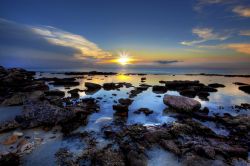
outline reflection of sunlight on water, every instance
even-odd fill
[[[119,74],[117,77],[118,80],[122,82],[127,81],[128,81],[132,78],[130,76],[122,74]]]

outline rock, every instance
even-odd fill
[[[239,89],[240,90],[246,93],[250,94],[250,85],[246,85],[244,86],[240,86]]]
[[[106,90],[115,90],[120,88],[124,86],[123,85],[122,83],[104,83],[103,85],[103,89]]]
[[[46,96],[53,96],[64,97],[65,96],[65,92],[61,91],[56,89],[57,90],[52,90],[44,92]]]
[[[197,92],[194,90],[189,89],[185,89],[185,90],[180,91],[180,95],[188,97],[193,98],[197,95]]]
[[[20,164],[20,158],[17,154],[13,153],[10,153],[2,155],[0,153],[0,165],[3,166],[19,166]]]
[[[129,109],[128,111],[128,105],[116,104],[118,105],[113,105],[113,109],[117,112],[115,113],[118,113],[118,115],[125,116],[129,115],[128,114]]]
[[[140,114],[141,112],[145,114],[147,117],[148,115],[153,113],[153,111],[148,109],[149,108],[141,108],[134,112],[136,114]]]
[[[117,101],[121,104],[124,105],[131,105],[133,101],[134,100],[128,99],[130,98],[124,99],[125,98],[121,98]]]
[[[47,100],[43,100],[45,101],[38,101],[30,102],[25,105],[24,104],[24,109],[22,114],[23,115],[17,116],[15,120],[24,128],[30,128],[39,126],[44,125],[54,125],[66,120],[73,118],[75,116],[74,112],[61,108],[55,105],[50,104]]]
[[[34,143],[27,142],[29,141],[27,139],[24,139],[20,140],[20,141],[17,146],[18,152],[22,154],[25,153],[30,153],[34,148]]]
[[[19,137],[22,137],[23,135],[23,133],[21,132],[16,131],[12,133],[14,134],[12,135],[15,135]]]
[[[216,88],[221,88],[225,87],[225,85],[217,83],[211,83],[213,84],[208,84],[209,87]]]
[[[67,92],[70,93],[72,98],[78,98],[81,96],[77,93],[79,92],[83,92],[83,90],[81,90],[77,88],[76,89],[70,90]]]
[[[85,87],[86,87],[88,91],[94,91],[99,90],[103,87],[101,85],[89,82],[85,82]]]
[[[234,82],[233,84],[237,85],[241,85],[239,86],[243,85],[247,85],[249,84],[238,82]]]
[[[164,86],[162,86],[156,85],[152,87],[152,91],[155,93],[159,94],[162,93],[166,93],[167,92],[167,88]]]
[[[163,102],[167,105],[179,111],[190,112],[199,110],[201,106],[200,102],[196,101],[197,100],[191,99],[186,97],[178,96],[165,95],[163,99]]]
[[[1,105],[6,106],[13,106],[22,105],[24,100],[25,99],[24,94],[18,93],[20,94],[16,94],[11,97],[4,100],[1,104]]]
[[[134,166],[146,166],[147,164],[147,159],[145,155],[141,153],[139,153],[135,151],[131,150],[128,154],[127,156],[129,164],[129,165]]]
[[[51,84],[55,86],[64,86],[68,87],[81,85],[79,84],[81,83],[74,81],[77,79],[73,78],[41,78],[41,80],[49,81],[53,81],[49,84]]]
[[[162,140],[160,143],[163,148],[174,153],[174,154],[179,155],[181,154],[181,152],[177,145],[176,144],[173,140]]]
[[[197,94],[200,99],[203,100],[208,101],[209,100],[208,97],[210,94],[208,92],[202,91]]]
[[[12,135],[10,136],[5,140],[1,143],[5,145],[10,145],[16,143],[18,139],[18,136],[16,135]]]

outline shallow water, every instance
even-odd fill
[[[148,162],[148,166],[168,166],[166,165],[173,166],[181,166],[181,164],[182,163],[178,162],[178,158],[173,154],[166,151],[161,148],[157,147],[152,148],[151,150],[147,151],[148,159],[149,157]]]
[[[203,101],[198,98],[194,98],[202,103],[202,107],[208,107],[210,115],[216,114],[223,115],[224,113],[228,113],[234,116],[241,114],[250,114],[250,110],[242,110],[238,112],[231,107],[243,103],[250,103],[250,95],[239,90],[237,85],[234,85],[233,82],[240,82],[250,84],[250,78],[237,77],[209,76],[165,75],[149,75],[143,76],[118,74],[120,75],[106,76],[86,76],[88,78],[78,79],[81,85],[67,89],[62,86],[57,86],[49,85],[50,89],[58,89],[66,92],[66,96],[71,96],[66,91],[77,88],[84,90],[85,89],[84,82],[90,82],[97,83],[101,85],[104,83],[119,82],[126,82],[131,84],[136,87],[141,84],[141,77],[147,77],[145,84],[154,85],[162,85],[158,82],[161,80],[167,81],[178,80],[199,80],[200,82],[205,84],[216,83],[224,84],[226,88],[218,88],[218,92],[210,93],[209,101]],[[88,123],[86,126],[82,126],[75,130],[74,133],[91,132],[92,137],[96,139],[97,147],[101,149],[111,142],[105,139],[101,131],[102,128],[111,124],[115,121],[114,111],[112,106],[117,103],[120,98],[128,98],[129,94],[128,94],[134,87],[128,88],[124,87],[117,90],[105,91],[107,90],[102,89],[93,94],[87,94],[84,92],[80,92],[80,98],[86,98],[91,97],[96,98],[100,97],[103,99],[98,99],[100,107],[100,111],[92,114],[88,117]],[[166,123],[171,123],[176,120],[169,111],[165,110],[167,107],[163,102],[163,94],[157,94],[152,92],[152,88],[148,88],[148,90],[144,91],[133,98],[133,102],[129,107],[129,113],[125,123],[126,125],[135,124],[141,124],[148,126],[160,125]],[[32,129],[31,130],[23,131],[25,135],[30,135],[34,137],[42,137],[44,141],[32,151],[32,153],[24,156],[23,161],[23,165],[39,165],[39,163],[43,163],[46,165],[54,165],[56,162],[55,153],[61,148],[68,148],[72,153],[79,154],[85,147],[84,143],[77,139],[64,139],[60,133],[53,133]],[[180,165],[177,158],[172,154],[167,152],[157,147],[148,151],[148,165]],[[21,107],[12,107],[8,108],[0,108],[1,116],[0,117],[0,121],[13,118],[20,113]],[[196,120],[199,122],[213,130],[217,134],[227,136],[228,132],[223,126],[219,126],[212,122],[204,122]],[[38,73],[36,77],[57,77],[61,78],[70,77],[74,77],[62,74]],[[140,108],[148,108],[154,112],[147,116],[143,113],[139,114],[134,114],[133,112]],[[0,135],[0,142],[13,133],[11,132]],[[167,91],[165,94],[175,95],[179,96],[179,93],[175,91]],[[8,148],[1,146],[0,150],[8,150]],[[56,135],[56,138],[50,139],[51,135]]]
[[[10,106],[8,107],[0,107],[0,122],[8,121],[9,120],[13,120],[16,116],[21,114],[23,108],[21,107],[23,106]]]

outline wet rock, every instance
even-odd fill
[[[103,85],[103,89],[106,90],[115,90],[122,87],[121,85],[114,83],[104,83]]]
[[[174,154],[179,155],[181,154],[181,152],[177,145],[176,144],[173,140],[162,140],[160,143],[163,148],[174,153]]]
[[[18,139],[18,136],[14,135],[11,135],[11,136],[7,138],[7,139],[2,142],[2,144],[6,145],[10,145],[16,143]]]
[[[167,105],[179,111],[190,112],[199,110],[201,106],[200,102],[196,101],[197,100],[191,99],[186,97],[178,96],[165,95],[163,99],[163,102]]]
[[[61,98],[65,96],[65,92],[61,91],[56,89],[57,90],[52,90],[44,92],[46,96],[56,96],[61,97]]]
[[[165,93],[167,92],[167,88],[164,86],[163,86],[156,85],[152,87],[152,90],[153,92],[158,94]]]
[[[210,94],[208,92],[202,91],[197,94],[200,99],[203,100],[208,101],[209,100],[208,97]]]
[[[180,95],[188,97],[193,98],[197,95],[197,92],[194,90],[190,89],[186,89],[181,91],[180,90]]]
[[[57,124],[62,121],[74,117],[74,113],[71,111],[66,110],[57,106],[50,104],[48,101],[44,100],[45,101],[30,102],[25,105],[24,108],[22,115],[16,117],[16,121],[24,128],[29,128],[36,127],[42,125],[53,125]]]
[[[77,79],[73,78],[60,78],[62,79],[58,78],[54,78],[50,79],[49,77],[49,79],[43,78],[41,78],[42,80],[53,81],[49,83],[55,86],[64,86],[68,87],[81,85],[79,84],[81,83],[74,81]]]
[[[142,77],[141,80],[141,82],[145,82],[146,81],[146,77]]]
[[[213,84],[208,84],[209,87],[216,88],[221,88],[225,87],[225,85],[217,83],[211,83]]]
[[[99,151],[95,153],[94,154],[91,160],[91,165],[95,165],[112,166],[125,166],[125,164],[124,157],[120,151],[116,151],[111,149],[112,148],[107,148],[109,149],[106,149]]]
[[[78,98],[81,96],[77,93],[79,92],[83,92],[83,90],[81,90],[78,88],[70,90],[67,92],[72,95],[70,96],[73,98]]]
[[[241,103],[241,105],[235,105],[235,107],[234,108],[238,110],[246,110],[250,109],[250,104],[246,103]]]
[[[34,143],[30,143],[27,139],[21,139],[17,146],[17,150],[19,154],[28,153],[30,153],[34,148]]]
[[[153,113],[153,111],[147,108],[141,108],[139,109],[133,113],[138,114],[143,113],[147,116]]]
[[[96,92],[100,90],[101,89],[101,85],[95,83],[85,82],[85,87],[87,88],[86,92]]]
[[[241,85],[239,86],[243,85],[247,85],[249,84],[238,82],[234,82],[233,84],[237,85]]]
[[[174,90],[182,89],[186,89],[191,86],[199,86],[201,85],[199,81],[189,81],[187,80],[183,81],[176,80],[172,81],[166,81],[165,83],[165,87],[166,85],[167,89]]]
[[[122,98],[118,100],[119,103],[123,105],[131,105],[133,101],[133,100],[128,98],[126,99]]]
[[[13,153],[8,153],[6,154],[0,154],[0,165],[3,166],[19,166],[20,164],[20,158],[17,154]]]
[[[65,165],[72,166],[76,165],[74,159],[73,153],[72,153],[66,148],[61,148],[56,152],[55,157],[56,155],[57,164],[60,165]]]
[[[11,121],[7,121],[0,123],[0,132],[6,131],[18,128],[20,125],[17,121],[13,120],[9,120]]]
[[[146,156],[142,153],[139,153],[133,150],[132,150],[128,153],[127,158],[129,165],[138,166],[146,166],[147,164],[147,160]]]
[[[16,94],[11,97],[4,100],[1,104],[1,105],[6,106],[13,106],[22,105],[24,100],[25,99],[24,94],[20,93],[18,94]]]
[[[118,105],[113,105],[113,109],[115,110],[117,115],[122,116],[127,116],[128,114],[129,109],[128,111],[128,105],[116,104]]]
[[[250,94],[250,85],[246,85],[244,86],[240,86],[239,89],[240,90],[246,93]]]

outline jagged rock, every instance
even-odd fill
[[[128,98],[126,99],[122,98],[118,100],[119,103],[123,105],[131,105],[133,101],[134,100],[132,100]]]
[[[44,91],[46,92],[44,92],[46,96],[53,96],[64,97],[65,96],[65,92],[61,91],[56,89],[57,90]]]

